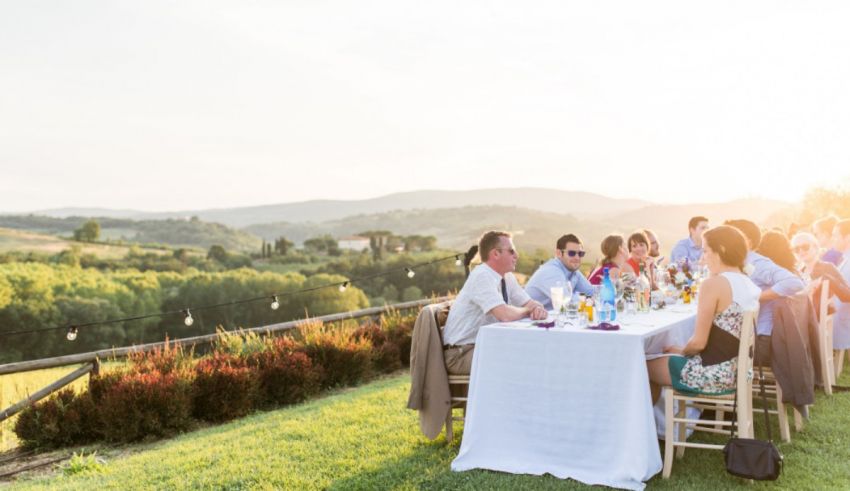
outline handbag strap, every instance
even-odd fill
[[[767,433],[768,441],[772,442],[772,435],[767,405],[767,400],[764,385],[764,377],[762,365],[758,364],[760,394]],[[757,358],[758,343],[756,334],[754,331],[753,354],[753,362],[754,366]],[[730,429],[731,438],[735,438],[737,427],[737,417],[736,417]],[[736,388],[733,406],[733,415],[737,416],[737,405],[738,392]]]

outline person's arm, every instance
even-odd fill
[[[695,332],[684,347],[672,346],[665,347],[664,352],[680,354],[686,356],[692,356],[700,353],[705,349],[719,300],[722,286],[725,280],[720,277],[713,277],[704,282],[698,296],[698,307],[695,328]]]
[[[850,302],[850,285],[837,268],[830,263],[825,263],[827,267],[823,274],[822,278],[830,281],[830,294],[834,295],[842,302]]]
[[[771,271],[769,288],[761,292],[760,301],[767,301],[782,297],[791,296],[803,290],[805,286],[801,278],[795,275],[789,271],[775,264],[771,266]]]
[[[518,320],[530,316],[533,320],[545,319],[548,315],[545,309],[537,302],[533,300],[529,300],[526,304],[521,307],[517,307],[512,305],[503,304],[495,307],[488,312],[501,322],[508,322]]]
[[[576,285],[573,291],[587,295],[592,295],[594,291],[593,287],[587,278],[579,271],[575,272],[577,276]]]

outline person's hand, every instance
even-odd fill
[[[676,354],[683,355],[683,348],[678,346],[666,346],[663,350],[664,353],[672,354]]]
[[[548,316],[548,312],[539,304],[535,305],[529,305],[530,312],[529,310],[529,315],[532,320],[545,320]]]
[[[822,277],[817,277],[819,278],[814,279],[807,284],[804,288],[805,295],[806,294],[810,294],[815,291],[821,286],[822,282]]]

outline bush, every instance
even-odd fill
[[[397,370],[402,367],[399,348],[397,344],[388,338],[387,333],[382,330],[380,326],[369,321],[356,330],[355,330],[352,337],[356,340],[366,339],[373,345],[372,358],[372,362],[376,370],[386,373]]]
[[[132,371],[139,373],[146,373],[159,372],[163,374],[178,373],[182,373],[188,370],[191,366],[194,356],[194,351],[184,352],[182,345],[170,343],[167,337],[166,337],[164,346],[156,348],[149,352],[136,352],[128,354],[128,359],[132,367]]]
[[[354,339],[352,330],[341,326],[335,329],[318,322],[312,322],[301,326],[301,332],[304,337],[303,350],[314,363],[322,367],[322,387],[334,387],[352,385],[362,382],[371,376],[372,366],[371,359],[372,343],[367,339]]]
[[[247,415],[255,406],[259,398],[259,382],[257,372],[246,365],[245,360],[226,353],[214,352],[210,357],[200,360],[195,367],[195,376],[193,384],[193,414],[200,419],[216,422],[224,421]]]
[[[214,343],[214,351],[239,357],[246,358],[255,353],[265,351],[268,347],[269,340],[252,331],[245,331],[241,330],[235,331],[227,331],[219,327],[217,330],[218,337]]]
[[[410,315],[404,316],[397,310],[392,310],[381,316],[380,321],[383,330],[386,334],[388,340],[396,345],[399,351],[399,359],[402,366],[408,367],[410,362],[410,354],[413,328],[415,321],[415,316]]]
[[[298,346],[291,338],[281,337],[274,338],[270,345],[271,349],[254,355],[251,360],[251,364],[255,366],[259,373],[260,389],[264,402],[276,404],[289,404],[299,402],[318,391],[320,382],[323,376],[321,367],[314,366],[311,360],[304,352],[295,351]]]
[[[93,401],[97,404],[100,423],[100,432],[107,441],[126,442],[137,441],[149,436],[163,437],[185,430],[191,426],[192,388],[190,380],[184,374],[172,373],[165,374],[154,370],[147,373],[125,372],[114,372],[101,377],[93,378],[91,392]]]
[[[88,393],[77,395],[72,388],[65,388],[49,398],[26,408],[19,415],[14,428],[14,432],[25,447],[34,448],[49,448],[73,445],[87,442],[96,439],[94,430],[96,418],[95,407]]]

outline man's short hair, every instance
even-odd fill
[[[761,232],[758,226],[752,221],[744,219],[736,219],[732,220],[727,220],[724,224],[734,227],[741,231],[750,243],[751,250],[755,250],[759,247],[761,240]]]
[[[701,216],[697,216],[693,217],[689,220],[688,225],[689,231],[697,228],[700,222],[708,222],[708,218]]]
[[[627,247],[630,253],[631,252],[634,244],[641,243],[645,245],[648,251],[650,247],[649,241],[647,235],[642,231],[636,231],[629,236],[627,243]]]
[[[486,263],[489,257],[490,251],[497,248],[500,243],[500,238],[503,237],[511,238],[511,234],[504,231],[489,231],[482,235],[479,241],[479,254],[481,261]]]
[[[838,230],[842,237],[845,237],[850,234],[850,219],[846,219],[839,221],[834,225]]]
[[[834,216],[830,215],[816,220],[812,225],[812,229],[815,234],[822,233],[831,234],[835,225],[838,223],[838,219]]]
[[[582,245],[581,241],[576,235],[572,234],[567,234],[562,236],[556,241],[556,247],[559,251],[565,249],[568,243],[574,243]]]

